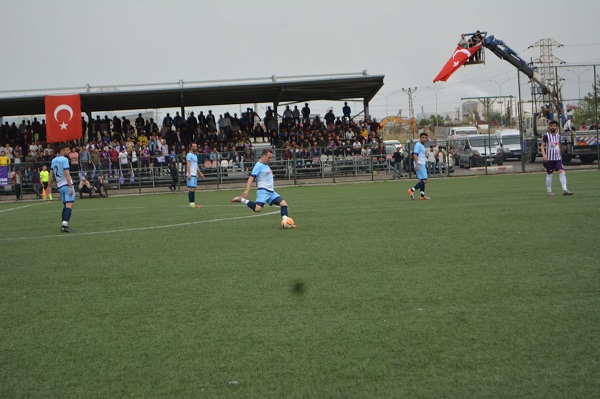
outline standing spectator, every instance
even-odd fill
[[[150,167],[150,163],[151,155],[150,151],[146,145],[142,145],[142,148],[140,152],[141,162],[141,167],[145,169],[143,170],[146,171]]]
[[[300,124],[300,111],[297,106],[298,105],[295,105],[293,110],[292,111],[293,122],[296,124]]]
[[[395,152],[393,153],[394,167],[394,180],[397,176],[398,178],[402,177],[402,169],[403,153],[402,148],[401,146],[397,146]]]
[[[91,163],[91,155],[89,150],[88,147],[83,147],[79,155],[79,161],[81,169],[85,172],[88,170]]]
[[[195,193],[197,185],[197,177],[205,178],[199,167],[198,162],[197,151],[198,151],[196,143],[192,143],[190,150],[186,157],[186,176],[187,178],[186,183],[188,190],[189,206],[192,208],[200,208],[200,206],[195,204]]]
[[[197,120],[193,111],[192,111],[187,119],[186,123],[189,130],[192,136],[192,139],[195,138],[197,128],[198,124],[198,120]]]
[[[376,118],[373,118],[373,120],[370,125],[370,133],[372,133],[375,135],[379,130],[381,125],[378,123]]]
[[[253,168],[254,164],[254,154],[251,148],[247,147],[245,149],[244,155],[242,156],[241,167],[242,171],[250,170]]]
[[[290,105],[287,105],[283,113],[283,120],[285,124],[289,127],[291,125],[293,118],[292,112],[289,106]]]
[[[163,127],[167,127],[170,129],[173,123],[173,119],[170,115],[170,113],[166,113],[168,114],[163,118],[163,122],[162,125]]]
[[[464,49],[466,49],[469,47],[469,43],[465,36],[465,34],[461,34],[461,38],[459,41],[458,46],[459,46]]]
[[[419,180],[417,184],[412,188],[408,189],[408,193],[411,199],[414,200],[414,193],[418,188],[420,191],[420,200],[427,200],[432,199],[425,195],[425,185],[427,182],[427,170],[426,165],[427,159],[426,150],[424,145],[427,141],[428,135],[424,132],[420,134],[420,142],[415,145],[412,155],[413,157],[414,167],[417,177]]]
[[[351,108],[349,107],[347,102],[344,102],[344,106],[342,109],[343,114],[343,118],[347,118],[347,120],[350,120],[351,118]]]
[[[0,152],[0,166],[7,166],[11,164],[11,160],[6,154],[4,150]]]
[[[335,120],[336,119],[332,109],[330,109],[326,114],[324,118],[326,122],[327,125],[332,124],[334,124]]]
[[[17,201],[18,200],[22,199],[22,177],[21,168],[19,167],[15,167],[10,176],[12,180],[13,184],[13,188],[16,196]]]
[[[145,121],[141,113],[139,113],[137,118],[136,118],[134,122],[138,133],[138,136],[145,128]]]
[[[100,152],[98,147],[94,147],[92,151],[91,150],[91,155],[90,159],[92,171],[96,173],[100,170]]]
[[[79,170],[79,154],[77,151],[76,147],[72,147],[70,153],[68,154],[72,171],[74,172],[78,172]]]
[[[113,127],[117,132],[120,136],[122,138],[124,137],[123,133],[123,129],[121,119],[115,115],[112,120]]]
[[[203,111],[200,111],[198,117],[197,116],[198,122],[197,126],[200,131],[206,131],[206,124],[207,120],[205,114],[204,116]]]
[[[177,158],[171,158],[169,164],[169,171],[171,175],[172,179],[172,183],[169,187],[171,191],[176,191],[178,180],[178,179]]]
[[[173,119],[173,123],[175,126],[177,128],[181,126],[183,119],[181,115],[180,115],[178,111],[177,110],[176,115]]]
[[[119,162],[119,151],[117,151],[117,146],[115,146],[111,148],[109,152],[110,158],[109,173],[111,177],[113,177],[119,173],[117,173]]]
[[[310,115],[311,111],[308,105],[308,103],[305,103],[305,105],[302,109],[301,111],[302,115],[302,122],[305,123],[310,123]]]
[[[206,116],[206,121],[207,127],[209,131],[215,131],[216,129],[216,122],[214,114],[213,115],[212,110],[209,110],[207,115]]]
[[[48,184],[50,187],[54,178],[57,180],[57,185],[63,204],[61,231],[66,233],[70,233],[73,231],[68,225],[71,215],[75,199],[75,192],[70,173],[69,162],[66,157],[69,153],[69,144],[60,144],[58,151],[59,155],[52,161]]]
[[[559,180],[562,187],[562,191],[563,195],[568,196],[574,194],[567,189],[567,180],[561,158],[560,141],[560,134],[557,132],[558,128],[558,122],[553,120],[549,124],[549,131],[543,135],[541,147],[541,151],[545,167],[547,172],[546,179],[547,196],[554,196],[552,189],[552,182],[553,172],[557,171],[559,175]]]
[[[129,169],[129,162],[127,149],[124,145],[118,155],[120,170],[121,168],[121,172]]]
[[[33,190],[36,196],[36,199],[40,199],[41,195],[40,188],[41,188],[40,171],[39,172],[37,168],[34,168],[31,175],[32,185]]]
[[[429,151],[427,151],[427,170],[429,175],[435,176],[436,166],[437,154],[433,145],[431,145]]]
[[[440,147],[437,153],[437,163],[439,170],[440,176],[443,176],[445,172],[446,166],[446,154],[444,149]]]

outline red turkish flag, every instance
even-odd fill
[[[74,95],[52,96],[45,96],[46,128],[48,142],[60,142],[78,139],[82,139],[82,124],[81,113],[80,94]]]
[[[470,48],[466,49],[458,45],[453,55],[447,62],[439,73],[433,81],[434,83],[438,81],[446,81],[458,68],[466,63],[470,57],[474,55],[476,51],[480,50],[481,43]]]

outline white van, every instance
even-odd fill
[[[503,164],[502,154],[501,153],[495,136],[491,136],[479,134],[464,136],[464,143],[458,150],[458,163],[459,167],[468,167],[468,168],[495,164],[499,166]]]
[[[503,129],[495,131],[495,136],[497,139],[501,149],[503,156],[504,161],[511,158],[515,158],[520,160],[522,152],[522,138],[518,129]]]

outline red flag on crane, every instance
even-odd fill
[[[81,109],[80,94],[75,95],[45,96],[46,126],[48,142],[59,142],[73,140],[82,138],[82,130]]]
[[[447,62],[439,73],[433,81],[434,83],[438,81],[446,81],[458,68],[466,63],[481,47],[481,43],[469,48],[464,48],[458,45],[453,55]]]

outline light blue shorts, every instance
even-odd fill
[[[256,203],[262,206],[266,203],[270,205],[271,206],[274,200],[275,200],[280,197],[280,195],[274,191],[272,192],[262,189],[258,189],[257,192]]]
[[[196,188],[197,186],[197,176],[192,176],[191,179],[187,179],[186,177],[186,183],[187,187],[192,188]]]
[[[75,201],[76,193],[74,186],[73,188],[73,192],[70,196],[69,193],[69,185],[65,185],[58,188],[63,203],[72,203]]]
[[[423,180],[427,180],[428,178],[427,169],[426,165],[422,164],[419,164],[419,168],[416,172],[416,175],[418,179]]]

